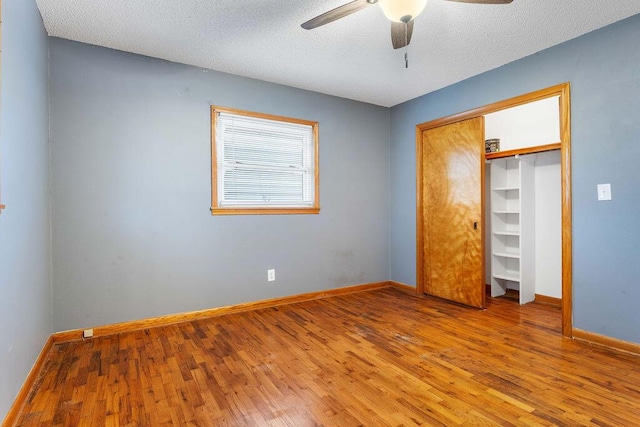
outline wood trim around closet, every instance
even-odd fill
[[[570,83],[567,82],[466,111],[420,124],[416,125],[416,277],[416,293],[421,295],[424,291],[424,257],[423,248],[424,238],[422,228],[422,209],[423,205],[422,196],[422,132],[425,130],[493,113],[555,96],[559,96],[560,133],[561,139],[559,146],[555,143],[553,149],[561,149],[562,211],[561,217],[562,229],[562,334],[567,337],[572,337],[572,220],[571,197],[571,127],[570,104]]]
[[[562,191],[562,312],[562,332],[565,337],[573,337],[572,328],[572,315],[573,311],[572,298],[572,191],[571,187],[572,183],[571,174],[571,129],[570,84],[560,85],[560,121],[561,143],[561,169]]]

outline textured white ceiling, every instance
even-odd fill
[[[479,5],[429,0],[424,13],[417,18],[409,51],[409,70],[404,67],[404,50],[394,50],[391,45],[390,24],[377,5],[311,31],[301,29],[300,23],[350,0],[36,0],[49,35],[211,69],[385,106],[392,106],[468,78],[630,16],[640,13],[640,0],[515,0],[509,5]]]

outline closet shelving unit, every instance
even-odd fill
[[[519,291],[520,305],[535,300],[534,260],[535,256],[534,236],[535,226],[534,210],[535,206],[534,197],[535,184],[534,169],[535,155],[517,155],[508,157],[491,159],[491,276],[491,297],[497,297],[505,294],[508,289],[514,289]]]

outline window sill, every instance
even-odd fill
[[[211,210],[212,215],[279,215],[302,214],[319,214],[320,210],[320,207],[302,208],[246,208],[212,207]]]

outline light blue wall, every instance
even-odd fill
[[[441,90],[394,107],[391,111],[391,279],[412,285],[416,284],[415,213],[415,125],[421,123],[564,82],[571,82],[572,109],[573,269],[574,327],[633,342],[640,343],[640,228],[640,77],[640,14],[626,20]],[[613,196],[612,202],[596,202],[596,187],[597,183],[612,183]]]
[[[49,169],[48,130],[48,68],[47,59],[48,42],[39,13],[33,0],[2,0],[2,56],[0,114],[0,176],[2,202],[8,206],[0,215],[0,421],[5,416],[52,329],[50,287]]]
[[[52,206],[54,295],[54,328],[59,330],[111,323],[378,281],[389,280],[389,109],[225,74],[58,39],[51,39],[51,128],[53,197]],[[210,213],[210,104],[318,121],[320,125],[320,215],[211,217]],[[276,282],[266,281],[267,268],[276,268]]]

